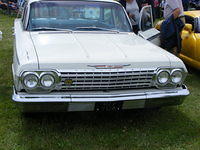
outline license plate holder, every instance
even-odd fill
[[[99,102],[95,103],[95,111],[99,112],[100,111],[118,111],[122,110],[123,102],[121,101],[117,102]]]

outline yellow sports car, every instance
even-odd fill
[[[200,69],[200,11],[189,11],[185,12],[186,25],[181,34],[182,40],[182,50],[180,56],[180,57],[185,63],[194,67]]]
[[[180,58],[187,64],[198,69],[200,69],[200,11],[186,11],[185,13],[184,11],[186,22],[185,26],[181,34],[182,40],[182,49],[180,54],[179,55]],[[155,28],[160,30],[160,26],[162,22],[161,20],[160,22],[158,22]]]

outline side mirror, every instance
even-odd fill
[[[185,24],[184,30],[188,31],[190,34],[192,32],[192,28],[193,28],[191,24]]]

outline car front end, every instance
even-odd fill
[[[48,111],[90,111],[131,109],[142,108],[150,108],[159,107],[167,105],[177,105],[182,103],[184,99],[189,93],[188,88],[182,84],[187,74],[183,68],[176,68],[138,69],[124,68],[118,69],[124,65],[95,65],[95,67],[99,67],[102,69],[80,69],[57,71],[53,70],[45,71],[25,71],[20,75],[18,89],[14,87],[13,100],[21,105],[23,111],[33,112]],[[117,69],[112,69],[108,68],[104,69],[106,67],[117,67]]]
[[[47,1],[49,0],[40,1],[32,0],[25,6],[23,18],[15,20],[15,41],[13,63],[13,73],[14,83],[12,100],[21,106],[23,112],[80,111],[102,111],[160,107],[166,105],[177,105],[182,103],[185,96],[190,94],[184,83],[187,73],[187,69],[180,59],[136,35],[131,32],[131,27],[130,22],[125,11],[119,3],[110,0],[100,1]],[[67,13],[61,13],[64,9]]]

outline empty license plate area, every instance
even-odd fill
[[[95,103],[95,111],[118,111],[122,110],[123,102],[121,101],[119,102],[99,102]]]

